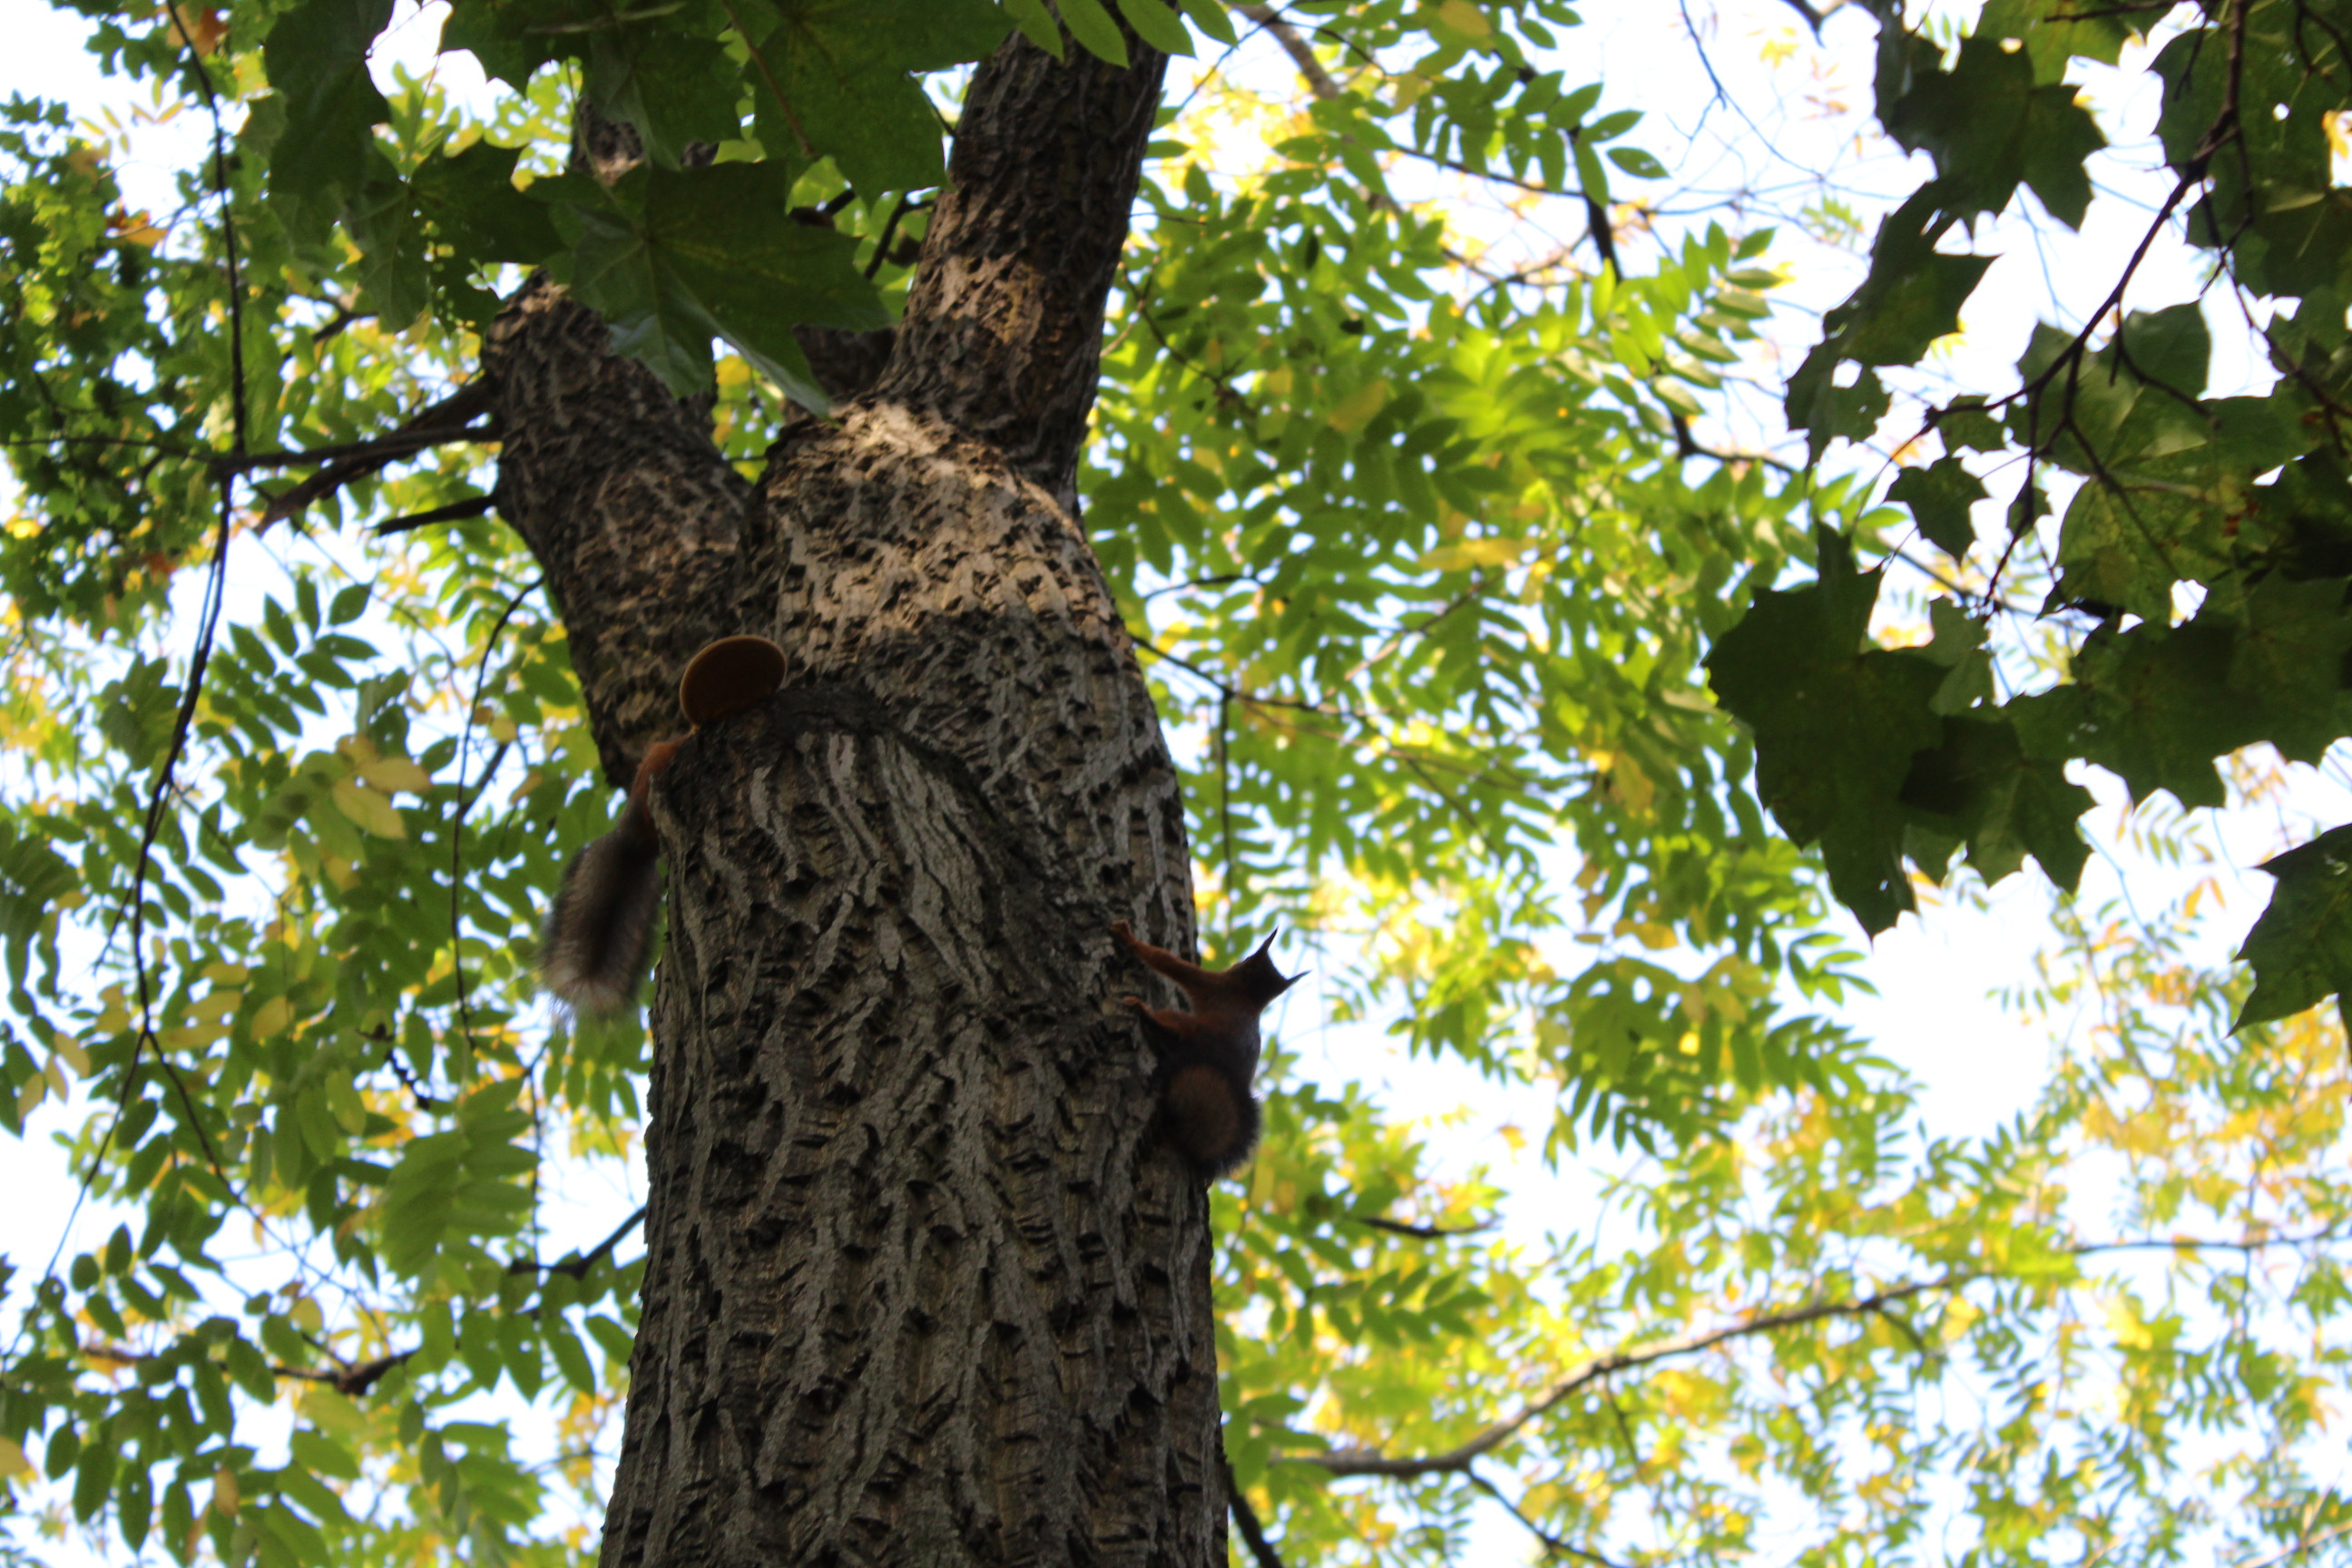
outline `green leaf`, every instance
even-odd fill
[[[351,1480],[361,1479],[362,1470],[355,1458],[341,1444],[315,1430],[298,1427],[289,1436],[289,1450],[295,1461],[314,1474],[331,1476]]]
[[[1891,651],[1866,646],[1866,630],[1882,573],[1856,573],[1850,542],[1825,531],[1819,540],[1821,578],[1804,589],[1760,592],[1746,617],[1719,639],[1706,661],[1711,686],[1723,705],[1756,732],[1758,795],[1794,841],[1821,844],[1835,894],[1873,933],[1885,929],[1914,903],[1902,863],[1904,808],[1900,798],[1916,753],[1938,742],[1944,725],[1928,706],[1946,676],[1936,661],[1916,651]]]
[[[1189,57],[1193,53],[1190,36],[1178,14],[1161,0],[1118,0],[1120,13],[1146,43],[1166,54]]]
[[[1231,46],[1239,40],[1223,0],[1181,0],[1182,9],[1194,25],[1222,44]],[[1012,0],[1008,0],[1007,11],[1014,9]]]
[[[1843,318],[1838,341],[1844,359],[1864,365],[1910,364],[1917,362],[1936,340],[1958,330],[1958,310],[1991,263],[1991,258],[1928,252],[1908,256],[1906,265],[1874,273],[1848,316]]]
[[[1610,148],[1607,154],[1610,160],[1629,174],[1643,179],[1662,179],[1667,177],[1668,170],[1654,155],[1639,148]]]
[[[1970,516],[1971,504],[1987,497],[1982,482],[1956,458],[1948,457],[1926,467],[1904,469],[1888,490],[1888,499],[1907,505],[1922,533],[1954,560],[1963,559],[1974,543],[1975,536]]]
[[[2218,610],[2174,629],[2147,622],[2121,634],[2095,633],[2074,658],[2075,686],[2010,703],[2012,712],[2032,704],[2051,709],[2049,713],[2018,721],[2030,750],[2042,756],[2080,755],[2121,775],[2136,799],[2165,788],[2188,807],[2220,805],[2227,798],[2212,761],[2260,738],[2263,722],[2259,705],[2229,684],[2238,642],[2232,617]]]
[[[687,37],[651,28],[604,28],[590,34],[584,82],[591,100],[608,115],[635,127],[647,156],[664,167],[677,168],[692,144],[716,144],[740,135],[735,107],[742,84],[725,47],[715,37]]]
[[[1941,744],[1916,755],[1903,786],[1903,799],[1935,826],[1968,842],[1969,863],[1990,885],[2017,870],[2030,852],[2054,883],[2072,891],[2090,851],[2075,824],[2095,803],[2089,791],[2066,781],[2063,762],[2027,756],[2015,728],[2005,721],[1954,716],[1946,718]]]
[[[390,119],[390,107],[373,84],[368,69],[368,50],[391,18],[392,0],[301,0],[275,22],[263,48],[269,79],[284,104],[284,121],[271,160],[268,180],[273,197],[330,201],[355,191],[363,183],[373,142],[373,127]]]
[[[723,336],[799,401],[822,408],[825,403],[791,337],[791,327],[803,323],[868,331],[889,323],[875,289],[855,268],[856,243],[850,237],[793,221],[784,204],[790,177],[769,164],[730,163],[687,171],[637,169],[608,193],[588,183],[567,180],[554,195],[556,225],[574,234],[572,284],[583,300],[602,311],[619,347],[649,363],[682,396],[709,385],[711,336]]]
[[[426,265],[425,238],[408,185],[393,177],[370,178],[351,199],[344,216],[352,237],[361,251],[361,303],[390,330],[404,331],[415,321],[431,301],[430,276]],[[390,176],[389,165],[377,154],[369,160],[381,176]]]
[[[1007,16],[984,0],[802,0],[781,7],[779,24],[761,34],[749,71],[760,138],[772,155],[790,152],[796,159],[829,155],[852,187],[870,195],[929,187],[944,179],[941,121],[916,75],[985,57],[1007,32]]]
[[[2347,656],[2352,656],[2352,616],[2346,614],[2347,582],[2337,578],[2297,583],[2277,574],[2257,580],[2235,609],[2236,631],[2227,683],[2242,703],[2261,715],[2260,734],[2289,760],[2318,765],[2332,744],[2347,732],[2345,690]],[[2218,588],[2209,604],[2226,595]]]
[[[2050,83],[2063,79],[2068,60],[2078,57],[2111,66],[2118,62],[2123,46],[2135,31],[2135,17],[2124,11],[2084,8],[2073,0],[1988,0],[1975,26],[1974,34],[1990,40],[2019,40],[2034,68],[2035,79]]]
[[[1116,23],[1098,0],[1059,0],[1058,10],[1071,36],[1091,53],[1117,68],[1125,68],[1129,63],[1124,39]]]
[[[2313,840],[2258,866],[2277,880],[2270,901],[2235,956],[2253,969],[2255,984],[2233,1023],[2233,1029],[2284,1017],[2314,1006],[2329,995],[2352,990],[2352,825],[2332,828]]]
[[[1065,40],[1061,28],[1041,0],[1004,0],[1004,12],[1024,35],[1058,61],[1065,58]]]
[[[547,207],[514,187],[511,174],[520,152],[478,141],[457,154],[426,158],[410,178],[418,214],[437,236],[471,260],[539,263],[551,256],[562,243],[548,217]]]
[[[1969,615],[1949,599],[1936,599],[1928,605],[1934,637],[1923,653],[1948,671],[1930,705],[1940,715],[1958,714],[1978,704],[1990,705],[1993,699],[1991,652],[1986,647],[1987,624]]]
[[[444,51],[463,49],[474,55],[488,76],[522,89],[540,66],[557,58],[567,41],[576,46],[585,28],[602,24],[610,15],[610,8],[599,8],[589,0],[451,0],[449,17],[444,24],[439,47]]]
[[[1951,71],[1932,63],[1932,51],[1915,58],[1906,90],[1884,111],[1887,131],[1905,148],[1929,153],[1938,175],[1927,191],[1943,214],[1963,219],[2004,209],[2021,183],[2029,184],[2052,214],[2071,227],[2079,226],[2091,194],[2084,161],[2105,143],[2089,110],[2075,102],[2075,89],[2067,83],[2037,84],[2032,60],[2025,52],[2005,49],[2000,38],[1981,31],[1963,43]]]

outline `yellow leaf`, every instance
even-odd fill
[[[169,36],[175,46],[192,45],[199,55],[208,56],[214,53],[227,32],[227,24],[216,8],[175,7],[169,8]]]
[[[404,825],[397,810],[388,798],[366,788],[354,779],[345,778],[334,782],[330,793],[334,805],[341,813],[364,831],[388,838],[404,838]]]
[[[184,1020],[190,1023],[210,1023],[218,1021],[234,1013],[242,1003],[242,992],[234,988],[215,986],[208,994],[190,1005],[182,1016]]]
[[[226,1517],[235,1517],[239,1505],[239,1489],[234,1471],[225,1467],[215,1471],[210,1506],[213,1511]]]
[[[91,1074],[91,1065],[86,1051],[74,1041],[61,1037],[55,1042],[55,1052],[78,1078],[88,1079]]]
[[[330,1110],[337,1123],[347,1133],[356,1136],[365,1130],[367,1114],[365,1103],[358,1089],[348,1077],[331,1076],[324,1088]]]
[[[395,791],[404,790],[421,795],[432,787],[432,776],[413,760],[399,756],[382,756],[358,762],[355,772],[371,785],[388,795]]]
[[[292,1005],[285,996],[281,995],[267,1000],[256,1012],[251,1026],[254,1038],[257,1041],[271,1039],[286,1031],[292,1019]]]
[[[0,1477],[11,1477],[31,1473],[33,1468],[27,1459],[20,1445],[13,1439],[0,1437]]]
[[[314,1386],[301,1396],[300,1406],[304,1415],[319,1428],[338,1436],[356,1441],[372,1436],[367,1419],[353,1403],[341,1394],[324,1386]]]
[[[1443,25],[1469,38],[1482,40],[1491,37],[1493,29],[1488,18],[1472,0],[1444,0],[1438,10],[1438,19]]]
[[[161,243],[166,236],[165,230],[156,225],[146,211],[142,210],[134,214],[119,210],[109,217],[109,227],[117,238],[124,242],[152,247]]]
[[[19,1088],[17,1106],[20,1121],[39,1106],[47,1093],[47,1086],[44,1078],[37,1074]]]
[[[1437,547],[1424,553],[1418,563],[1423,571],[1448,571],[1477,566],[1505,566],[1517,563],[1527,553],[1532,542],[1523,537],[1486,537]]]
[[[1633,935],[1646,948],[1654,952],[1675,946],[1679,939],[1672,927],[1654,921],[1640,921],[1624,918],[1616,923],[1612,935]]]
[[[1647,816],[1654,797],[1654,785],[1645,773],[1627,757],[1618,756],[1607,772],[1609,783],[1632,814],[1637,816]]]
[[[1328,417],[1328,424],[1342,434],[1350,434],[1363,427],[1382,409],[1390,399],[1388,382],[1383,378],[1371,383],[1344,399],[1333,408]]]
[[[2119,1295],[2108,1299],[2105,1304],[2105,1315],[2110,1331],[2118,1345],[2126,1350],[2151,1348],[2157,1342],[2135,1300]]]

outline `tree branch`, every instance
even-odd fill
[[[1279,1455],[1280,1462],[1317,1465],[1337,1477],[1369,1475],[1406,1479],[1442,1472],[1471,1475],[1471,1466],[1580,1390],[1622,1371],[1695,1354],[1732,1341],[1832,1319],[1884,1314],[1897,1303],[1935,1291],[1958,1289],[1994,1275],[1990,1269],[1969,1268],[1891,1287],[1855,1300],[1823,1301],[1765,1313],[1739,1321],[1591,1359],[1516,1415],[1489,1425],[1464,1445],[1434,1455],[1389,1458],[1369,1448],[1334,1449],[1320,1455]],[[2178,1253],[2211,1249],[2247,1253],[2346,1240],[2338,1226],[2297,1235],[2233,1238],[2140,1237],[2074,1244],[2055,1249],[2061,1256],[2080,1258],[2128,1251],[2165,1250]]]
[[[1244,4],[1234,7],[1270,33],[1291,58],[1317,98],[1327,100],[1337,96],[1340,89],[1298,31],[1283,18],[1275,6],[1262,4]]]
[[[609,1235],[587,1252],[568,1257],[550,1265],[543,1265],[531,1258],[517,1258],[509,1265],[509,1273],[538,1273],[564,1274],[575,1279],[583,1279],[596,1263],[610,1256],[621,1241],[646,1219],[648,1208],[642,1205]]]
[[[1348,1215],[1355,1223],[1397,1235],[1421,1239],[1436,1239],[1471,1236],[1484,1233],[1494,1228],[1492,1223],[1463,1227],[1448,1227],[1411,1224],[1376,1216]]]
[[[1230,1517],[1244,1539],[1259,1568],[1285,1568],[1280,1556],[1266,1536],[1262,1522],[1238,1485],[1230,1463],[1221,1453],[1220,1460],[1223,1472]]]
[[[1737,1339],[1835,1318],[1870,1315],[1895,1302],[1934,1290],[1957,1288],[1982,1276],[1973,1269],[1894,1287],[1860,1300],[1819,1302],[1764,1314],[1741,1321],[1592,1359],[1515,1415],[1490,1425],[1465,1444],[1436,1455],[1390,1458],[1368,1449],[1340,1449],[1319,1455],[1283,1456],[1287,1462],[1314,1464],[1339,1477],[1367,1475],[1405,1479],[1441,1472],[1467,1474],[1474,1461],[1490,1453],[1581,1389],[1622,1371],[1694,1354]]]
[[[485,438],[488,430],[471,422],[490,407],[491,388],[479,377],[418,412],[391,434],[373,440],[305,452],[276,452],[238,458],[235,465],[241,470],[325,461],[326,468],[270,500],[257,526],[261,528],[292,516],[352,482],[377,471],[402,458],[439,445]]]
[[[1166,59],[1129,32],[1129,67],[1115,68],[1077,47],[1059,62],[1016,32],[979,68],[968,90],[951,159],[950,184],[934,210],[891,357],[872,396],[930,414],[1000,451],[1015,468],[1072,506],[1076,458],[1098,386],[1104,310],[1126,239]]]

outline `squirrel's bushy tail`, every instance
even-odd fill
[[[584,1013],[609,1014],[633,1003],[648,963],[664,890],[659,867],[660,844],[649,805],[652,785],[689,738],[682,735],[649,746],[632,780],[625,806],[612,829],[582,850],[566,868],[545,929],[540,964],[546,984],[562,1002]],[[761,703],[780,687],[787,664],[782,648],[762,637],[739,636],[719,638],[698,653],[680,679],[679,705],[694,733]]]
[[[644,973],[664,889],[658,867],[658,840],[646,809],[634,798],[612,830],[586,846],[568,866],[546,925],[541,966],[547,986],[563,1002],[585,1013],[608,1014],[633,1002]]]
[[[1212,1180],[1228,1173],[1246,1163],[1260,1137],[1261,1110],[1245,1080],[1236,1082],[1230,1073],[1200,1062],[1180,1067],[1169,1077],[1162,1100],[1163,1126],[1170,1142],[1200,1175]]]

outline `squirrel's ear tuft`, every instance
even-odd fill
[[[784,651],[771,640],[754,635],[722,638],[707,646],[691,660],[680,681],[679,703],[688,722],[698,727],[721,720],[761,703],[781,688],[786,667]]]
[[[1285,976],[1276,968],[1269,954],[1278,933],[1270,933],[1258,949],[1225,973],[1244,985],[1250,999],[1262,1008],[1304,977],[1304,973]]]

